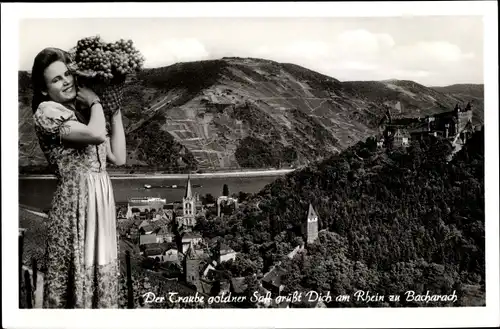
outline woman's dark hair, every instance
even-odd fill
[[[49,99],[48,98],[41,93],[46,89],[46,84],[44,75],[45,69],[53,63],[57,61],[61,61],[67,64],[71,64],[71,59],[70,55],[66,52],[58,48],[49,47],[44,49],[35,57],[31,75],[33,91],[32,108],[33,113],[35,113],[40,103]]]

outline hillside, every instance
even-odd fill
[[[441,93],[448,94],[452,95],[459,98],[472,98],[477,100],[478,104],[482,104],[484,99],[484,84],[455,84],[450,86],[440,87],[433,87],[431,88]]]
[[[390,82],[343,82],[296,65],[251,58],[224,58],[219,60],[179,63],[166,67],[145,70],[127,81],[124,111],[128,152],[127,167],[142,166],[155,170],[176,171],[247,167],[264,168],[294,165],[299,166],[344,149],[369,136],[378,133],[378,125],[388,106],[396,111],[398,100],[404,105],[405,113],[416,115],[450,110],[459,99],[414,83],[401,81]],[[31,95],[28,72],[19,72],[19,95],[20,167],[44,165],[45,161],[33,133],[30,105]]]
[[[427,87],[413,81],[403,80],[385,80],[383,81],[351,81],[343,82],[344,89],[361,98],[373,102],[385,104],[394,109],[393,113],[402,117],[413,117],[429,115],[437,113],[449,111],[458,103],[465,105],[469,100],[475,109],[473,119],[475,124],[483,124],[484,95],[482,85],[454,85],[447,87]],[[465,86],[476,86],[468,88]]]
[[[332,295],[352,294],[359,289],[382,295],[397,294],[412,290],[419,294],[449,294],[456,289],[458,302],[445,304],[401,302],[395,303],[361,303],[353,300],[349,303],[329,303],[330,307],[362,306],[462,306],[485,305],[484,133],[482,129],[475,134],[450,162],[446,161],[452,148],[447,141],[437,138],[415,142],[406,150],[391,151],[377,148],[375,139],[370,138],[351,147],[341,153],[279,179],[265,187],[260,193],[250,196],[248,203],[229,218],[209,220],[200,223],[197,228],[207,237],[219,236],[232,248],[245,254],[245,258],[229,267],[236,276],[249,269],[259,273],[266,273],[272,264],[281,261],[281,269],[286,273],[280,281],[286,285],[285,292],[316,290],[324,294],[330,291]],[[294,247],[302,242],[309,204],[313,205],[319,217],[319,238],[307,247],[307,252],[289,260],[285,257]]]

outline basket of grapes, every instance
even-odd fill
[[[70,53],[73,59],[73,69],[79,72],[78,77],[78,84],[87,86],[92,89],[100,98],[107,119],[122,107],[124,86],[127,75],[134,73],[142,69],[144,61],[144,57],[134,46],[132,40],[127,40],[121,39],[112,43],[106,43],[98,36],[84,38],[78,41],[76,47],[71,50]]]

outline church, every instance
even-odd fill
[[[199,199],[199,194],[194,195],[192,191],[190,175],[188,177],[185,194],[182,201],[182,213],[176,217],[177,224],[183,227],[188,230],[192,229],[196,224],[196,217],[200,215],[203,209],[201,201]]]

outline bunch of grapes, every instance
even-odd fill
[[[84,74],[85,78],[81,77],[83,83],[93,89],[101,99],[102,105],[107,115],[111,115],[121,107],[123,96],[123,92],[125,79],[128,74],[136,72],[142,69],[144,62],[144,57],[133,45],[132,40],[125,41],[123,38],[113,43],[106,43],[98,36],[93,36],[84,38],[78,41],[76,47],[70,52],[76,65],[75,69]]]
[[[84,38],[78,41],[75,51],[75,60],[79,70],[85,72],[91,72],[95,77],[108,82],[118,79],[123,79],[127,74],[139,71],[142,67],[144,62],[144,57],[133,45],[132,40],[125,41],[123,38],[113,43],[106,43],[98,36],[93,36]]]

